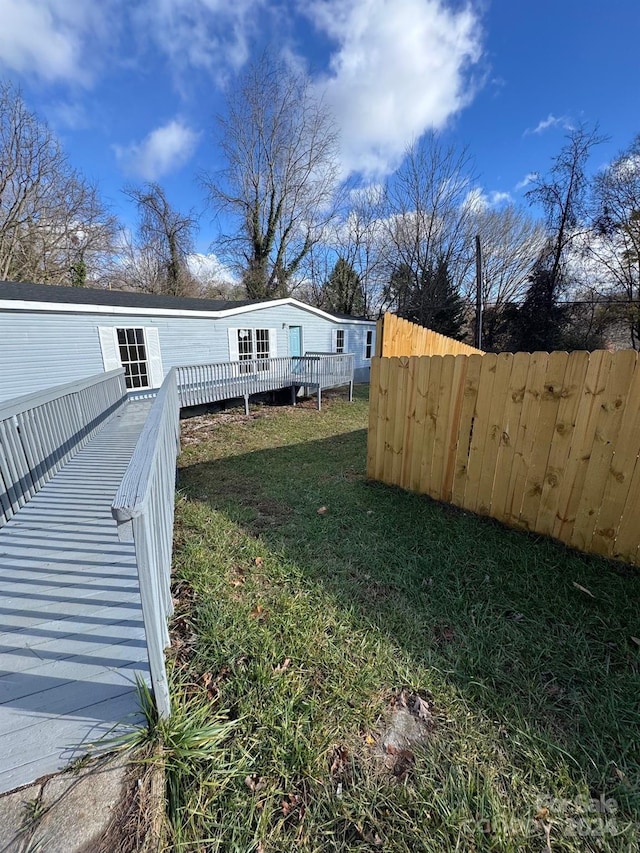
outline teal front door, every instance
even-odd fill
[[[298,326],[289,326],[289,354],[291,357],[298,356],[298,357],[302,355],[302,327]]]

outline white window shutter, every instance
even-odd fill
[[[277,329],[273,328],[268,329],[269,343],[269,358],[278,358],[278,352]]]
[[[98,331],[105,373],[122,367],[120,357],[117,336],[117,332],[115,327],[98,327]]]
[[[145,333],[150,386],[153,388],[159,388],[162,384],[164,380],[164,375],[158,329],[154,327],[146,327]]]
[[[343,353],[346,353],[345,354],[350,352],[349,345],[349,330],[345,329],[344,328],[343,341]]]
[[[239,360],[238,332],[238,328],[228,328],[229,350],[229,361],[234,362]]]
[[[331,333],[332,339],[331,352],[336,353],[338,346],[337,334],[338,330],[332,328]]]

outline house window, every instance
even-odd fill
[[[240,362],[240,371],[244,373],[251,372],[255,367],[250,363],[255,359],[259,359],[256,366],[258,370],[268,370],[269,366],[267,360],[270,356],[270,335],[268,329],[237,329],[238,354],[238,358]]]
[[[373,331],[369,330],[366,334],[365,357],[367,360],[371,359],[372,354],[373,342]]]
[[[345,347],[345,332],[343,329],[337,329],[336,334],[335,353],[344,353]]]
[[[131,389],[150,388],[148,359],[143,328],[117,328],[117,339],[121,364],[125,371],[126,388]]]
[[[269,335],[269,329],[255,329],[256,339],[256,357],[259,359],[268,359],[270,354],[269,342],[270,344]],[[266,365],[265,367],[261,369],[266,369]]]

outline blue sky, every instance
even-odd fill
[[[612,138],[595,155],[591,166],[598,169],[640,132],[639,96],[640,80],[640,2],[633,0],[487,0],[465,3],[435,0],[123,0],[0,0],[0,75],[20,85],[27,103],[54,126],[73,164],[98,183],[107,200],[125,221],[133,222],[133,212],[120,191],[125,182],[160,181],[177,208],[203,210],[205,198],[195,176],[203,170],[214,171],[222,166],[215,138],[215,115],[224,108],[224,94],[250,57],[261,52],[266,43],[279,48],[305,67],[335,112],[341,132],[343,172],[378,179],[393,170],[409,140],[434,127],[448,139],[467,145],[476,163],[480,187],[488,203],[523,200],[527,174],[547,169],[568,128],[580,121],[600,123],[601,131]],[[198,248],[206,252],[217,231],[205,211]]]

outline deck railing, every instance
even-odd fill
[[[123,368],[24,396],[0,404],[0,528],[11,519],[53,476],[71,457],[77,453],[116,412],[127,400]]]
[[[296,389],[303,386],[318,394],[318,407],[321,408],[322,390],[349,384],[351,400],[355,358],[353,354],[308,353],[304,356],[261,359],[249,359],[240,361],[184,366],[177,368],[177,376],[181,406],[193,406],[237,398],[243,398],[247,412],[249,397],[256,394],[291,387],[293,403]]]
[[[177,381],[177,372],[174,367],[164,380],[150,411],[112,506],[112,513],[118,524],[118,532],[121,540],[134,541],[151,677],[158,713],[162,718],[170,715],[170,703],[164,656],[164,649],[170,644],[167,620],[173,609],[170,587],[174,510],[176,461],[179,448],[179,416],[180,404]]]

